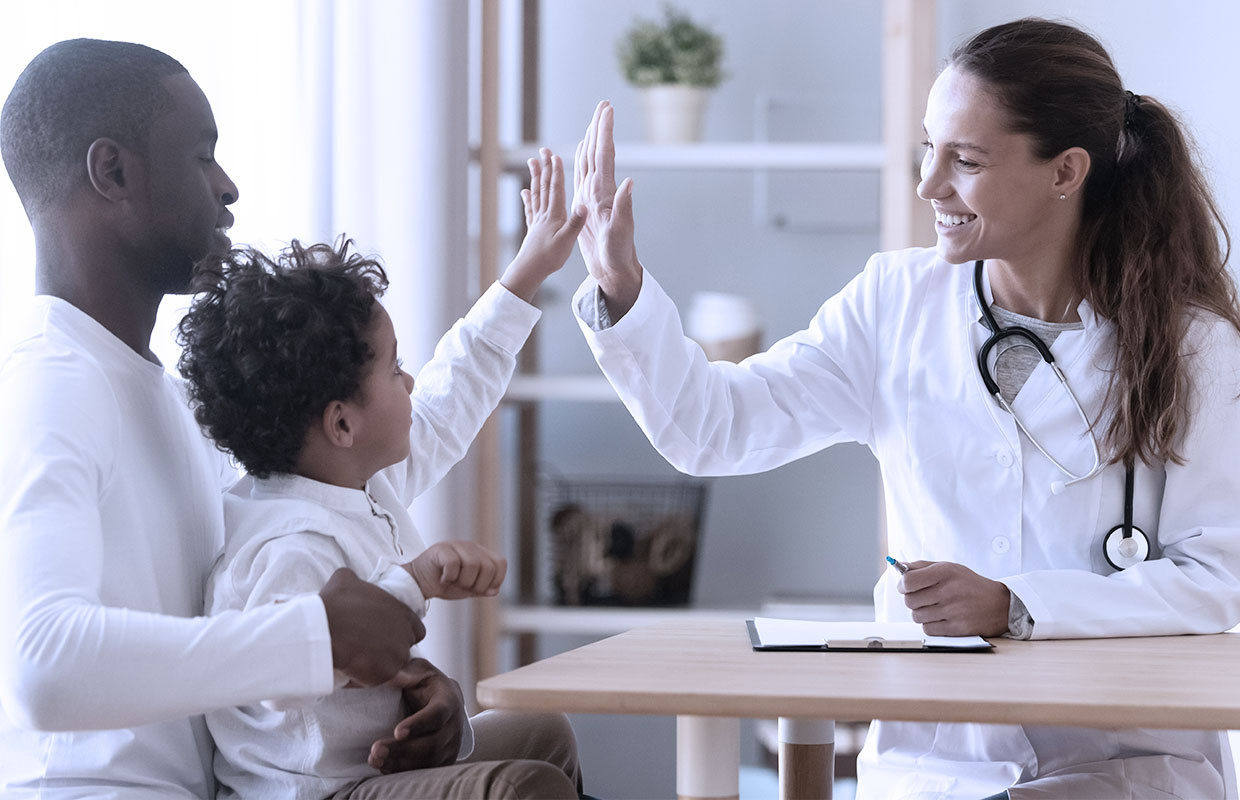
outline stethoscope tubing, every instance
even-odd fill
[[[982,283],[983,261],[975,262],[974,277],[974,287],[976,299],[982,314],[984,323],[991,333],[978,350],[977,358],[979,372],[987,390],[1012,418],[1020,430],[1029,440],[1056,468],[1070,479],[1064,486],[1084,480],[1100,472],[1103,467],[1100,449],[1089,420],[1048,346],[1035,332],[1020,326],[1000,328],[986,300]],[[989,365],[989,356],[994,347],[1008,338],[1022,339],[1024,344],[1033,347],[1053,371],[1060,384],[1066,391],[1088,432],[1093,452],[1093,467],[1085,473],[1078,475],[1067,468],[1049,453],[1026,427],[1007,401],[1003,398],[997,381],[994,377]]]
[[[1011,417],[1020,431],[1058,470],[1070,479],[1063,486],[1085,480],[1101,472],[1104,466],[1096,436],[1084,410],[1047,345],[1035,332],[1020,326],[1000,327],[985,299],[983,283],[983,261],[979,260],[974,264],[973,286],[976,300],[990,334],[977,351],[978,368],[983,384],[996,401]],[[1016,346],[1032,346],[1051,368],[1071,400],[1090,437],[1094,459],[1093,467],[1083,475],[1073,473],[1051,455],[1031,433],[1002,394],[990,368],[989,357],[994,347],[1010,337],[1024,340]],[[1134,525],[1135,468],[1131,460],[1125,460],[1124,522],[1106,533],[1103,540],[1103,556],[1115,570],[1121,570],[1148,559],[1150,552],[1149,540],[1143,531]]]

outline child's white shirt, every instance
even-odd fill
[[[207,584],[207,613],[260,606],[319,591],[337,568],[345,567],[388,590],[422,615],[427,601],[403,566],[426,548],[407,511],[412,500],[439,481],[464,454],[505,391],[515,367],[515,357],[541,313],[496,283],[440,341],[432,359],[415,378],[410,458],[373,476],[363,491],[330,485],[297,476],[281,475],[260,481],[246,476],[225,499],[226,547]],[[380,774],[365,762],[372,742],[391,736],[396,723],[405,716],[398,688],[340,688],[322,699],[306,698],[306,703],[265,703],[214,712],[206,718],[218,748],[214,763],[222,797],[325,798],[358,780]],[[472,731],[467,727],[460,757],[472,752]]]

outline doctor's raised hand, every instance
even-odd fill
[[[642,269],[637,257],[634,240],[633,181],[628,177],[618,188],[615,179],[614,111],[608,101],[600,101],[576,151],[573,207],[584,206],[586,211],[585,225],[577,241],[587,268],[599,285],[612,323],[618,320],[633,306],[641,287]]]

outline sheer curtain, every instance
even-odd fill
[[[392,282],[384,304],[392,315],[405,363],[418,366],[431,358],[435,344],[453,322],[467,310],[478,288],[469,282],[467,225],[468,135],[468,4],[454,0],[373,0],[364,4],[316,0],[302,4],[303,73],[314,77],[302,86],[310,147],[312,214],[308,229],[324,239],[346,231],[362,248],[381,254]],[[426,541],[473,536],[470,496],[473,472],[464,464],[414,504],[413,517]],[[468,604],[436,601],[427,620],[428,637],[422,649],[432,661],[466,685],[472,684]]]
[[[84,1],[48,0],[5,7],[6,48],[0,49],[0,91],[4,96],[31,57],[53,42],[81,36],[142,42],[170,53],[185,65],[211,101],[221,135],[216,156],[241,189],[232,240],[272,249],[292,239],[327,240],[346,232],[365,250],[382,256],[393,282],[384,304],[392,314],[406,364],[424,364],[442,332],[466,309],[478,287],[468,285],[466,219],[468,164],[467,124],[468,4],[450,0],[338,2],[331,0],[220,0],[208,6],[141,0]],[[15,333],[15,321],[33,293],[33,238],[8,179],[0,181],[0,347],[8,347]],[[426,541],[471,535],[466,498],[469,470],[458,469],[414,506],[415,518]],[[433,661],[465,683],[468,679],[469,616],[463,603],[434,603],[424,650]],[[179,353],[170,335],[187,298],[165,300],[153,341],[155,352],[171,367]]]

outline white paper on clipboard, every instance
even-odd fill
[[[756,617],[753,622],[758,641],[754,643],[755,649],[806,649],[973,650],[988,649],[992,646],[982,637],[975,636],[955,637],[925,635],[920,624],[912,622],[836,621],[811,621]]]

